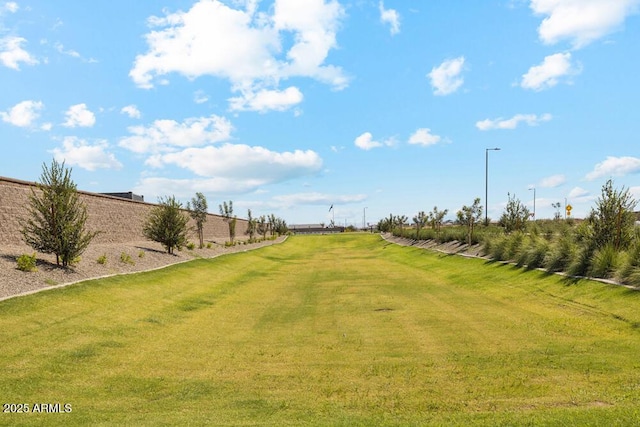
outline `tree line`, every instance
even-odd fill
[[[75,263],[100,231],[88,231],[86,227],[87,215],[86,205],[80,200],[76,185],[71,178],[71,170],[54,159],[50,167],[44,164],[40,180],[36,185],[37,191],[32,188],[28,198],[27,217],[20,220],[23,241],[37,252],[56,255],[57,266],[68,267]],[[142,233],[148,239],[160,243],[169,254],[187,245],[190,229],[188,225],[190,216],[194,221],[200,249],[204,247],[204,227],[208,213],[208,204],[205,196],[199,192],[187,203],[186,208],[173,196],[160,198],[158,203],[150,212],[143,225]],[[286,222],[272,214],[253,218],[251,210],[248,210],[248,223],[246,232],[250,243],[256,241],[256,234],[260,234],[264,240],[268,232],[273,236],[288,232]],[[229,240],[226,245],[235,245],[237,217],[234,213],[232,200],[219,205],[219,211],[229,230]]]
[[[585,220],[562,219],[557,211],[553,220],[531,220],[530,210],[514,195],[508,194],[508,202],[497,224],[481,224],[483,210],[478,197],[471,205],[462,207],[456,214],[456,225],[442,228],[442,220],[448,211],[436,208],[428,214],[420,211],[413,219],[413,227],[409,228],[408,217],[391,215],[378,223],[379,230],[414,239],[426,240],[431,239],[441,242],[456,241],[482,245],[482,253],[493,260],[514,262],[518,266],[529,268],[543,268],[550,272],[562,271],[572,276],[614,279],[622,283],[640,287],[640,227],[635,225],[636,217],[634,210],[638,203],[627,188],[616,189],[610,178],[602,187],[600,195]]]

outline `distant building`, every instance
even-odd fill
[[[297,234],[327,234],[340,233],[344,232],[345,227],[337,227],[329,228],[321,224],[298,224],[294,225],[289,225],[288,228],[292,233]]]
[[[144,202],[144,196],[142,195],[137,195],[131,192],[116,192],[114,193],[101,193],[101,194],[109,196],[121,198],[135,201]]]

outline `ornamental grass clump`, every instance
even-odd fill
[[[17,269],[26,272],[33,272],[37,271],[36,262],[36,255],[34,252],[32,255],[24,254],[18,257],[16,261],[17,261]]]
[[[526,251],[526,262],[525,262],[527,269],[533,269],[540,268],[544,266],[545,256],[549,252],[550,244],[545,238],[533,238],[529,246]]]
[[[604,278],[608,279],[613,278],[622,258],[621,253],[612,245],[607,245],[594,252],[591,261],[591,265],[589,273],[590,277]]]
[[[569,236],[563,236],[550,245],[550,249],[544,260],[544,268],[549,272],[557,272],[564,271],[569,265],[573,259],[576,249],[574,244]]]
[[[619,266],[616,272],[616,277],[618,281],[625,284],[635,286],[640,286],[640,239],[636,238],[635,244],[627,251],[622,254]]]

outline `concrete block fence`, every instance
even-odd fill
[[[146,240],[142,233],[143,224],[149,213],[156,204],[124,199],[90,192],[79,191],[81,201],[86,204],[88,213],[87,228],[92,231],[98,230],[102,232],[94,239],[93,243],[121,243],[138,242]],[[22,236],[20,232],[20,218],[25,218],[28,214],[28,198],[32,190],[38,191],[35,183],[0,177],[0,245],[19,245],[23,244]],[[229,239],[228,225],[220,215],[209,214],[204,225],[204,236],[206,241],[224,242]],[[241,240],[248,239],[245,234],[247,227],[247,221],[238,217],[236,228],[236,239]],[[189,225],[194,229],[191,233],[190,240],[197,243],[197,236],[195,232],[195,223],[191,218]]]

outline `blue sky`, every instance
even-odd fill
[[[486,148],[501,148],[489,153],[488,215],[497,220],[511,193],[533,209],[535,187],[537,218],[553,217],[552,203],[571,203],[575,217],[587,215],[607,178],[640,198],[640,84],[640,0],[489,0],[485,1],[367,0],[210,0],[88,1],[0,0],[0,175],[36,182],[43,164],[54,158],[70,166],[79,189],[96,192],[135,191],[149,201],[171,194],[186,202],[198,191],[205,193],[214,214],[222,200],[233,200],[236,213],[243,218],[250,207],[255,215],[275,213],[290,224],[330,222],[362,225],[362,221],[374,223],[390,213],[412,217],[420,210],[449,209],[451,219],[457,210],[479,196],[484,206]]]

